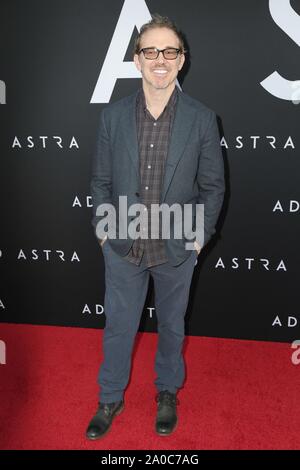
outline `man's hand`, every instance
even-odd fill
[[[107,234],[103,239],[99,239],[99,243],[101,247],[102,248],[104,244],[107,239]]]
[[[197,241],[194,241],[194,245],[196,252],[197,250],[197,254],[198,256],[201,250],[201,248]]]

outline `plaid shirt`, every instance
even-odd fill
[[[146,266],[155,266],[167,262],[168,260],[165,249],[165,241],[161,238],[160,227],[156,227],[159,231],[160,238],[151,239],[150,210],[151,204],[160,204],[160,200],[163,182],[165,162],[167,157],[171,133],[176,107],[178,92],[176,86],[165,108],[157,120],[153,117],[146,107],[145,97],[142,87],[137,95],[136,110],[136,115],[139,151],[140,163],[140,202],[146,206],[148,210],[148,238],[139,238],[135,240],[129,252],[125,257],[129,262],[139,265],[144,254]]]

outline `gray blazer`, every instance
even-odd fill
[[[223,202],[225,186],[224,181],[224,167],[215,112],[210,109],[202,103],[179,91],[176,112],[174,119],[168,155],[166,160],[161,202],[170,205],[177,203],[181,205],[191,203],[195,209],[196,203],[204,204],[204,246],[215,232],[215,227]],[[136,121],[136,101],[137,91],[135,93],[105,107],[101,112],[96,149],[92,159],[91,182],[91,193],[93,204],[93,216],[92,223],[94,227],[96,236],[96,227],[101,217],[96,215],[97,206],[104,203],[112,203],[118,213],[119,205],[119,196],[127,196],[127,204],[141,203],[140,196],[139,158]],[[174,267],[186,259],[190,253],[185,247],[186,239],[177,239],[173,237],[166,241],[166,250],[169,261]],[[108,241],[114,251],[123,257],[127,254],[133,242],[132,238],[122,239],[117,238]],[[129,216],[127,223],[134,218]],[[118,223],[116,229],[118,234]]]

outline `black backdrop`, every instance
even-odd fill
[[[299,150],[300,146],[299,123],[300,106],[295,98],[300,77],[300,43],[296,37],[295,26],[300,28],[300,1],[254,0],[249,1],[186,0],[182,2],[171,0],[131,0],[127,21],[131,22],[142,3],[147,11],[170,15],[186,33],[189,49],[188,65],[180,79],[182,89],[215,110],[219,118],[221,142],[225,161],[227,186],[226,199],[219,223],[219,234],[202,252],[195,271],[187,317],[187,333],[195,335],[281,341],[291,341],[300,337],[299,286]],[[124,4],[124,0],[74,0],[2,1],[0,20],[1,55],[0,59],[1,179],[0,195],[1,219],[0,262],[1,274],[0,297],[0,322],[9,322],[103,328],[104,269],[102,255],[91,226],[91,199],[89,193],[91,156],[95,147],[99,114],[106,103],[90,102]],[[294,99],[283,99],[266,90],[260,83],[275,71],[295,85]],[[111,102],[135,91],[141,84],[140,78],[122,78],[117,80],[110,98]],[[151,285],[139,329],[146,331],[157,331]],[[124,60],[130,62],[135,29],[130,37],[121,38],[127,49]],[[286,27],[279,26],[270,12],[281,3],[279,14]]]

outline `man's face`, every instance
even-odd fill
[[[166,89],[175,82],[176,78],[184,63],[185,58],[183,54],[179,54],[177,58],[173,60],[165,59],[162,53],[160,53],[157,59],[150,60],[145,58],[143,52],[139,54],[134,54],[134,61],[137,68],[141,73],[143,78],[143,82],[152,88],[159,89]],[[155,47],[158,49],[164,49],[169,47],[174,48],[179,48],[180,46],[179,40],[174,32],[168,28],[160,27],[148,30],[141,37],[140,49],[148,47]]]

